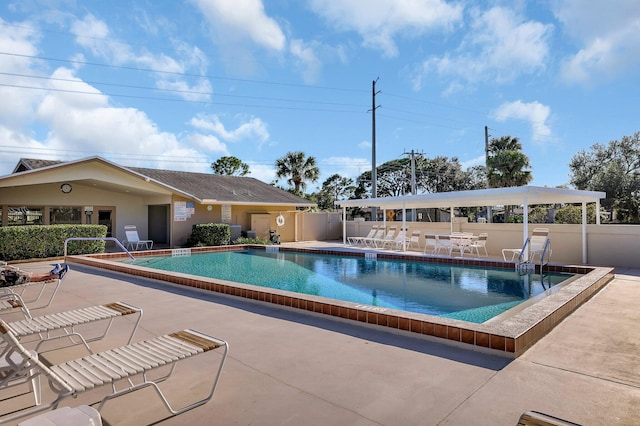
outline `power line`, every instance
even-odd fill
[[[148,68],[143,68],[120,65],[114,65],[92,62],[31,55],[6,52],[0,52],[0,55],[18,57],[41,60],[68,63],[78,65],[82,65],[107,68],[119,69],[133,71],[140,71],[179,76],[203,78],[218,80],[258,84],[295,87],[313,89],[329,90],[351,92],[359,92],[363,93],[368,91],[363,89],[359,89],[339,87],[323,86],[309,85],[297,83],[290,83],[261,80],[244,79],[192,73],[170,71]]]

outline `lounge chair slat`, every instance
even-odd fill
[[[97,354],[94,356],[98,359],[112,367],[115,370],[119,369],[127,375],[136,375],[144,371],[137,366],[134,366],[127,363],[122,362],[109,351],[105,351]]]
[[[59,364],[61,365],[56,365],[56,369],[54,370],[67,384],[73,388],[78,392],[82,392],[95,387],[82,378],[80,377],[76,377],[74,369],[69,367],[65,364]]]
[[[128,356],[132,358],[137,359],[141,362],[145,363],[151,367],[155,368],[161,365],[164,365],[165,363],[158,359],[150,356],[146,353],[136,350],[130,347],[122,347],[117,349],[118,352],[122,352]]]
[[[110,383],[114,381],[114,378],[108,374],[100,367],[90,363],[83,359],[79,359],[70,362],[77,364],[78,368],[82,368],[87,370],[91,372],[96,378],[104,383]]]
[[[66,368],[67,371],[73,371],[75,376],[79,378],[84,378],[85,381],[92,384],[93,387],[101,386],[105,384],[105,382],[102,378],[102,375],[95,373],[96,369],[92,368],[89,364],[80,360],[73,360],[63,364]]]
[[[156,353],[163,357],[163,359],[169,360],[172,362],[174,362],[185,357],[181,354],[173,353],[173,351],[152,340],[147,341],[139,343],[140,347],[150,351],[152,353]]]
[[[120,351],[116,348],[117,349],[112,349],[105,352],[104,355],[109,357],[109,359],[118,364],[126,365],[139,373],[141,373],[150,369],[149,364],[145,362],[143,362],[138,358],[129,356],[129,355]]]

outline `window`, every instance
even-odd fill
[[[50,207],[50,225],[59,224],[81,224],[81,207]]]
[[[11,226],[38,225],[44,224],[43,218],[43,208],[37,207],[29,207],[25,206],[19,207],[11,207],[11,205],[8,209],[8,225]]]

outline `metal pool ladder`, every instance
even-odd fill
[[[529,259],[529,255],[527,260],[523,260],[526,250],[530,242],[530,237],[528,237],[523,246],[518,258],[516,265],[516,269],[520,275],[535,273],[535,268],[536,264]],[[543,269],[548,263],[548,258],[545,262],[545,257],[549,251],[550,243],[550,238],[547,237],[540,258],[540,263],[539,267],[540,275],[543,276]]]
[[[135,260],[134,256],[124,247],[120,241],[113,237],[73,237],[67,238],[64,242],[64,255],[65,261],[67,256],[67,245],[69,241],[112,241],[116,243],[131,259],[131,260]]]

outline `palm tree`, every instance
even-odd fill
[[[519,186],[523,186],[530,182],[533,178],[530,171],[525,169],[530,167],[529,159],[522,151],[522,146],[516,137],[504,136],[497,139],[492,139],[489,143],[487,160],[486,162],[489,187],[495,188]],[[505,206],[505,222],[508,222],[511,211],[510,206]]]
[[[294,186],[294,191],[299,194],[306,189],[306,181],[316,182],[319,177],[319,168],[315,165],[316,161],[312,156],[308,157],[300,150],[295,152],[288,152],[284,157],[277,159],[275,163],[277,178],[288,177],[287,183]]]
[[[530,167],[529,158],[521,151],[522,147],[517,137],[504,136],[498,139],[492,139],[489,144],[487,162],[487,175],[490,187],[496,188],[505,187],[522,186],[528,183],[533,179],[530,171],[525,169]]]

